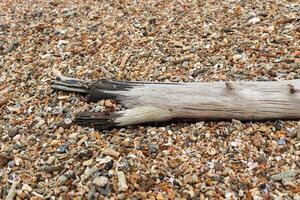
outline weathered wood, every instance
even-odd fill
[[[76,79],[69,79],[66,77],[60,77],[52,82],[52,88],[72,92],[78,92],[87,95],[87,100],[95,102],[104,99],[114,98],[127,109],[110,114],[98,113],[79,113],[76,118],[77,124],[94,126],[95,128],[102,129],[152,122],[169,121],[173,119],[214,120],[229,120],[234,119],[252,121],[264,120],[289,119],[300,119],[300,80],[272,81],[263,82],[259,81],[213,82],[179,83],[128,82],[110,81],[86,82]]]

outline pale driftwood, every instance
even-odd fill
[[[103,129],[153,122],[169,121],[175,119],[212,120],[229,120],[234,119],[251,121],[284,119],[300,119],[300,80],[273,81],[265,82],[247,81],[225,82],[208,82],[186,83],[163,83],[141,82],[123,82],[113,81],[85,82],[81,80],[64,77],[59,77],[52,82],[52,89],[62,90],[70,92],[78,92],[87,95],[88,100],[96,102],[102,99],[115,99],[127,109],[109,114],[84,112],[77,115],[76,120],[79,125],[90,125],[99,129]]]

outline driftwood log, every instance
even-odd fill
[[[60,76],[51,82],[52,89],[80,93],[87,96],[88,101],[96,102],[102,99],[114,99],[126,108],[126,110],[114,112],[110,114],[103,113],[87,112],[78,113],[76,117],[76,121],[79,125],[90,126],[100,129],[105,129],[152,122],[160,122],[178,119],[199,120],[227,120],[236,119],[244,121],[248,121],[300,119],[300,80],[272,81],[263,82],[259,81],[214,82],[180,83],[134,82],[106,81],[87,82],[82,80]]]

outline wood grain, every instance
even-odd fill
[[[128,109],[114,113],[113,125],[110,120],[110,126],[124,126],[152,122],[168,121],[173,119],[210,120],[229,120],[234,119],[251,121],[272,120],[300,119],[300,80],[288,80],[286,81],[247,81],[225,82],[208,82],[186,83],[163,83],[141,82],[123,82],[113,81],[102,83],[88,83],[84,86],[77,83],[80,87],[78,91],[82,91],[82,88],[87,88],[88,98],[93,101],[97,101],[104,98],[113,98]],[[74,89],[69,90],[74,92]]]

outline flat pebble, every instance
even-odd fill
[[[106,185],[109,181],[107,177],[101,176],[100,177],[96,177],[93,181],[94,184],[100,187],[102,187]]]

